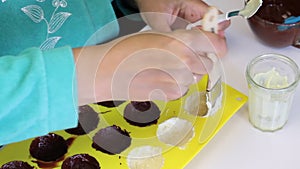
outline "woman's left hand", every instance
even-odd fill
[[[172,26],[174,26],[179,20],[186,25],[189,23],[202,19],[204,15],[207,11],[210,6],[201,0],[136,0],[138,6],[141,14],[142,14],[143,18],[147,24],[151,26],[151,28],[155,30],[168,32],[172,30]],[[230,21],[225,21],[219,24],[219,29],[221,32],[230,26]]]

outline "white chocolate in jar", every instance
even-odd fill
[[[271,131],[276,130],[282,128],[287,121],[291,103],[290,99],[292,99],[291,95],[280,95],[272,93],[272,91],[263,91],[254,87],[253,86],[249,93],[249,98],[251,103],[249,106],[250,116],[250,120],[254,126],[262,130],[267,131]],[[264,73],[260,73],[256,74],[253,78],[255,82],[263,87],[271,89],[279,89],[284,88],[289,86],[287,76],[280,75],[278,71],[274,68],[269,71]]]
[[[254,76],[254,81],[260,85],[267,88],[272,89],[277,89],[284,88],[288,86],[290,86],[289,85],[288,81],[287,76],[284,76],[280,75],[278,71],[274,68],[273,67],[270,71],[263,73],[259,73]]]

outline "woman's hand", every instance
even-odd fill
[[[162,100],[173,100],[178,98],[186,93],[190,85],[197,82],[202,75],[207,73],[211,66],[211,61],[202,54],[213,52],[223,56],[226,51],[226,46],[225,39],[215,34],[196,29],[194,30],[179,30],[166,33],[148,32],[139,33],[120,38],[103,45],[87,47],[80,49],[74,49],[74,54],[76,61],[79,101],[79,105],[107,100],[151,100],[155,99]]]
[[[156,30],[163,31],[167,32],[172,30],[172,26],[178,27],[178,23],[181,28],[189,23],[197,21],[203,18],[204,14],[207,12],[209,5],[201,0],[136,0],[137,4],[142,15],[146,23],[151,26],[151,28]],[[221,23],[220,22],[219,27],[220,33],[226,29],[230,25],[230,21],[225,21]]]

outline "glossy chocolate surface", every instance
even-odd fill
[[[32,157],[36,158],[38,160],[44,161],[46,162],[55,161],[64,156],[65,153],[67,153],[68,147],[66,140],[64,140],[64,138],[58,135],[53,133],[52,133],[47,134],[47,135],[35,138],[31,143],[30,146],[29,150]]]
[[[3,164],[0,168],[1,169],[34,169],[34,167],[30,166],[27,162],[21,161],[12,161],[10,162],[9,162],[5,164]]]
[[[155,103],[150,101],[140,102],[132,101],[125,107],[124,112],[124,117],[126,121],[132,125],[133,125],[141,127],[150,126],[148,125],[156,124],[161,112]]]
[[[101,168],[99,162],[93,157],[88,154],[78,154],[74,155],[65,159],[61,167],[63,169],[99,169]]]
[[[119,127],[115,125],[100,129],[94,136],[93,139],[92,147],[104,153],[112,155],[121,153],[123,151],[131,145],[131,140],[132,140],[129,134],[130,133],[125,130],[123,130]]]
[[[251,29],[260,41],[265,44],[270,46],[277,47],[284,47],[292,45],[296,43],[300,38],[300,22],[292,24],[283,24],[286,18],[293,16],[300,16],[300,11],[299,9],[300,5],[300,1],[294,0],[263,0],[263,4],[256,14],[248,19],[249,24]]]

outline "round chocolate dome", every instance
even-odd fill
[[[101,168],[99,162],[93,157],[88,154],[78,154],[74,155],[65,159],[61,167],[63,169],[99,169]]]
[[[34,169],[34,167],[30,166],[27,162],[21,161],[10,161],[10,162],[3,164],[0,169]]]
[[[66,153],[67,153],[68,147],[68,145],[65,139],[62,137],[54,133],[50,133],[44,136],[37,137],[31,142],[29,151],[30,151],[31,156],[39,160],[47,162],[54,161],[55,161],[60,158]]]
[[[148,101],[142,102],[132,101],[125,107],[124,112],[124,119],[129,123],[132,125],[138,126],[141,127],[150,126],[148,125],[156,124],[158,119],[159,119],[161,112],[157,106],[154,102]]]

